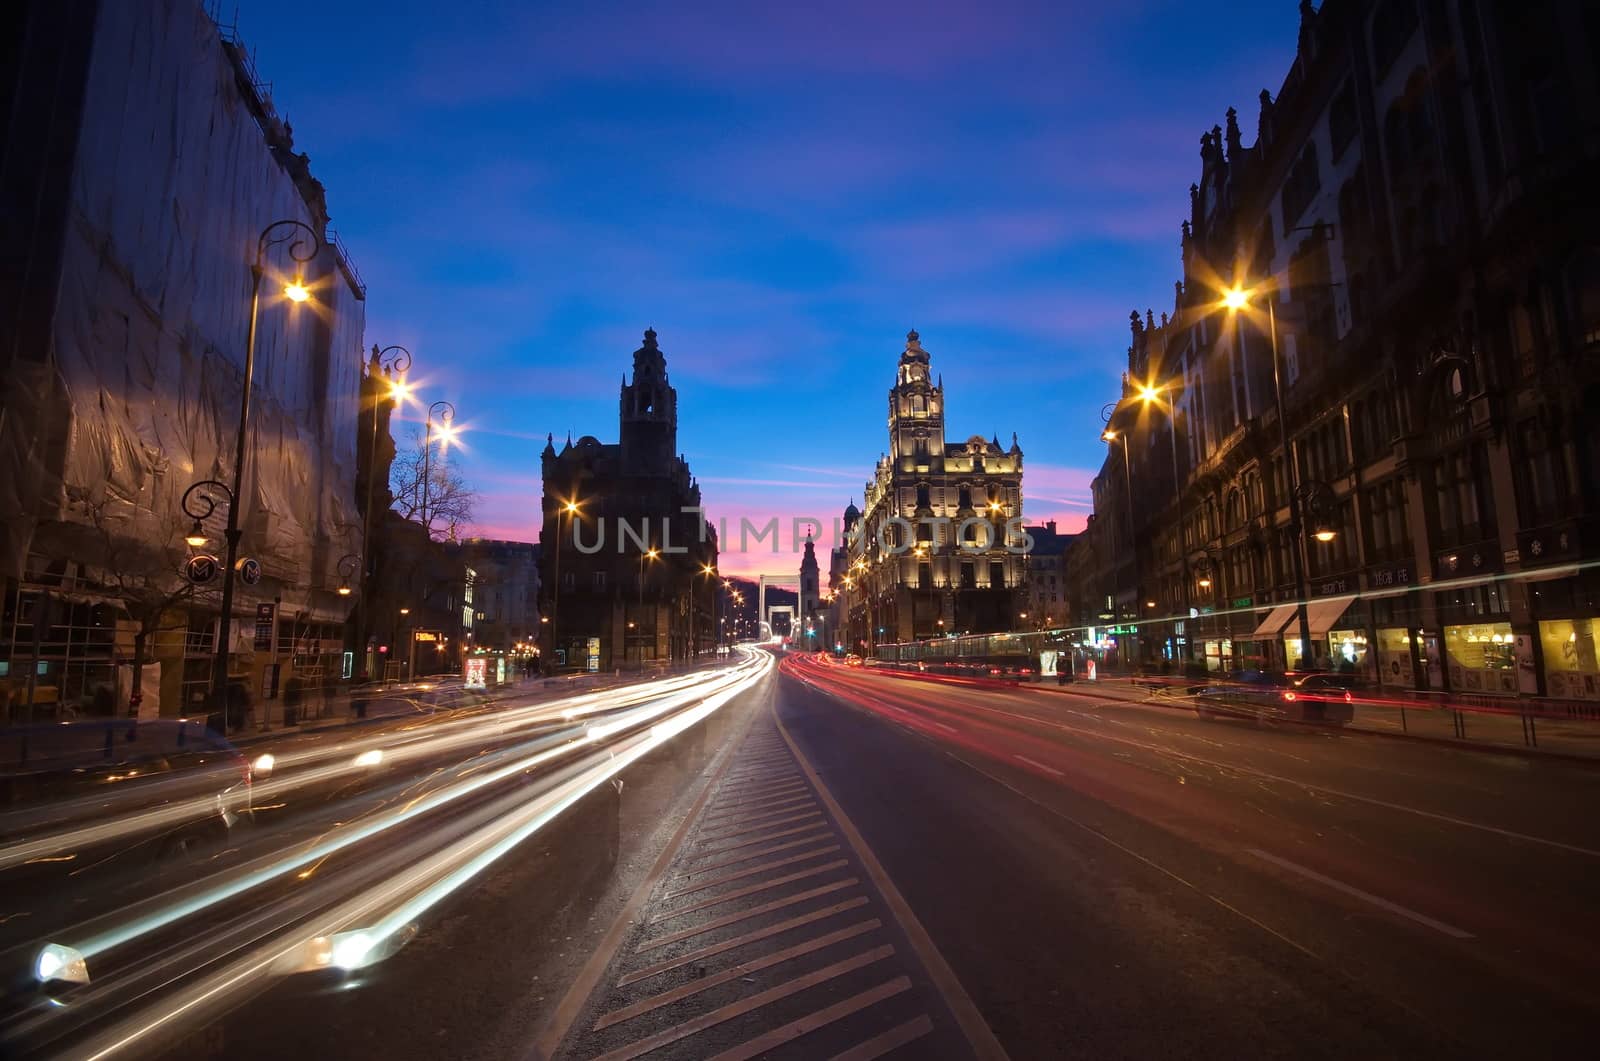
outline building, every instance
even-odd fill
[[[981,632],[1012,629],[1020,620],[1016,604],[1025,588],[1025,552],[1022,536],[1022,452],[1014,435],[1010,449],[976,435],[960,443],[945,442],[945,402],[942,380],[931,376],[929,355],[914,330],[908,336],[888,398],[889,449],[866,486],[864,512],[846,512],[848,573],[842,578],[842,609],[850,651],[869,650],[878,643],[902,642],[956,631]]]
[[[1210,668],[1324,666],[1357,671],[1385,691],[1489,700],[1520,696],[1561,704],[1600,699],[1600,578],[1589,565],[1600,556],[1600,435],[1591,428],[1600,406],[1600,213],[1591,189],[1600,155],[1600,89],[1595,59],[1600,23],[1594,5],[1558,0],[1503,6],[1329,0],[1320,11],[1304,3],[1297,55],[1277,95],[1262,91],[1255,144],[1245,147],[1236,112],[1201,137],[1201,167],[1183,229],[1183,270],[1171,314],[1134,316],[1127,373],[1087,533],[1096,563],[1077,572],[1121,622],[1137,615],[1142,659]]]
[[[540,634],[538,544],[490,539],[470,538],[458,543],[446,543],[446,554],[458,554],[464,566],[472,571],[473,602],[472,647],[496,652],[519,653],[520,646],[537,644]]]
[[[677,453],[677,400],[654,330],[646,329],[642,346],[633,354],[633,379],[623,378],[619,403],[619,443],[605,444],[587,435],[557,451],[551,437],[542,453],[543,492],[541,583],[548,587],[541,599],[541,611],[549,616],[543,650],[547,666],[604,670],[693,657],[716,646],[717,535],[702,511],[700,492],[683,457]]]
[[[218,580],[195,586],[183,577],[196,510],[210,550],[219,554],[232,491],[237,488],[242,555],[260,563],[260,582],[236,581],[230,679],[259,704],[288,687],[337,681],[346,670],[344,626],[352,601],[338,592],[344,567],[361,546],[355,487],[357,414],[366,289],[331,229],[325,194],[234,31],[214,24],[197,0],[136,4],[25,1],[7,12],[9,64],[0,69],[0,122],[4,122],[6,267],[0,278],[0,574],[0,699],[93,714],[175,715],[197,709],[211,686],[219,623]],[[257,255],[264,266],[247,460],[242,484],[235,482],[234,456]],[[301,280],[312,301],[304,306],[283,297],[290,280]]]
[[[1043,525],[1025,527],[1030,543],[1026,557],[1026,590],[1021,627],[1046,630],[1069,626],[1071,619],[1067,581],[1066,555],[1075,535],[1058,533],[1056,521],[1048,521]]]

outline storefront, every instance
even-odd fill
[[[1541,620],[1539,627],[1547,695],[1554,698],[1600,700],[1600,663],[1597,659],[1596,635],[1600,630],[1600,621],[1592,619]]]
[[[1458,692],[1514,695],[1517,691],[1515,639],[1509,622],[1497,621],[1444,627],[1444,644],[1447,660],[1447,675],[1450,689]]]
[[[1209,674],[1226,674],[1233,669],[1233,643],[1231,639],[1214,639],[1203,642],[1205,667]]]
[[[1391,689],[1412,689],[1416,687],[1411,631],[1402,627],[1381,627],[1376,630],[1375,652],[1377,665],[1377,677],[1381,686]]]

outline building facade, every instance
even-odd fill
[[[941,379],[932,375],[929,355],[914,330],[908,336],[888,398],[889,449],[865,487],[864,511],[846,510],[846,572],[835,587],[846,639],[852,651],[959,631],[980,632],[1012,629],[1019,620],[1017,603],[1025,591],[1026,559],[1021,527],[1023,454],[1015,436],[1009,449],[977,435],[957,444],[945,442],[945,398]]]
[[[1087,563],[1074,566],[1096,619],[1137,623],[1141,658],[1214,670],[1318,666],[1357,671],[1382,689],[1470,698],[1536,697],[1568,702],[1600,700],[1600,582],[1590,564],[1600,556],[1600,436],[1586,426],[1600,410],[1600,209],[1590,191],[1600,158],[1600,18],[1593,5],[1555,0],[1509,5],[1328,1],[1320,11],[1303,4],[1298,54],[1277,96],[1262,91],[1255,144],[1245,147],[1235,111],[1201,138],[1201,171],[1183,227],[1183,272],[1171,314],[1134,316],[1125,389],[1109,422],[1113,441],[1096,487]]]
[[[1072,620],[1067,583],[1066,555],[1075,536],[1058,532],[1056,521],[1048,521],[1042,525],[1025,527],[1030,542],[1026,558],[1026,591],[1019,626],[1024,629],[1050,630],[1068,626]]]
[[[541,612],[550,619],[543,626],[545,667],[604,670],[691,658],[716,646],[717,538],[702,509],[700,491],[684,458],[676,452],[677,399],[655,331],[646,329],[642,346],[634,352],[632,380],[624,376],[619,399],[619,443],[605,444],[588,435],[557,450],[551,437],[542,453],[543,525],[541,536]]]
[[[291,684],[312,685],[341,677],[350,599],[339,594],[341,561],[361,548],[355,486],[357,413],[366,288],[332,232],[324,193],[236,34],[208,18],[199,0],[138,4],[25,1],[6,15],[14,62],[0,71],[0,122],[4,122],[7,268],[0,277],[0,542],[0,699],[42,705],[47,713],[173,715],[196,710],[211,684],[220,610],[216,584],[193,586],[183,576],[193,518],[181,505],[192,484],[213,479],[237,496],[242,555],[260,562],[260,582],[236,585],[229,680],[260,704]],[[293,236],[265,246],[244,482],[235,482],[233,460],[252,307],[252,271],[265,229]],[[230,503],[216,486],[200,532],[218,554]],[[303,306],[283,297],[288,280],[302,280],[312,300]]]

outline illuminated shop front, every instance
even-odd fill
[[[1415,687],[1414,657],[1409,629],[1397,627],[1381,627],[1376,632],[1375,650],[1378,680],[1384,686],[1390,688],[1409,689]]]
[[[1515,661],[1515,640],[1510,623],[1501,621],[1444,627],[1445,649],[1448,661],[1448,679],[1451,690],[1472,693],[1513,694],[1517,692]]]
[[[1542,650],[1547,695],[1557,698],[1600,700],[1600,663],[1597,659],[1596,644],[1597,621],[1593,619],[1547,620],[1539,623],[1539,633]]]

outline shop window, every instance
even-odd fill
[[[1600,623],[1590,619],[1542,621],[1539,626],[1547,693],[1550,697],[1571,699],[1600,700],[1600,661],[1597,657],[1596,636]]]
[[[1402,627],[1381,627],[1376,630],[1377,638],[1376,646],[1378,680],[1383,687],[1396,689],[1415,688],[1414,657],[1409,630]]]
[[[1515,639],[1508,622],[1499,622],[1444,627],[1444,636],[1450,688],[1457,691],[1502,694],[1516,694]]]

